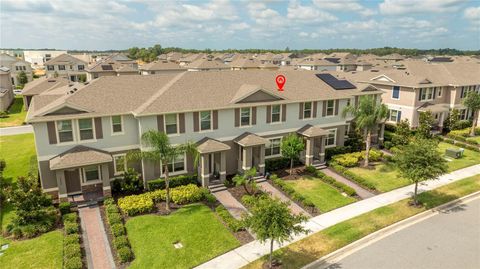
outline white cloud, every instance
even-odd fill
[[[334,0],[336,1],[328,0],[312,0],[315,5],[323,10],[346,11],[352,11],[360,14],[364,16],[371,16],[377,13],[374,10],[367,8],[363,6],[356,0]]]
[[[454,12],[459,10],[462,4],[469,0],[403,0],[385,0],[384,2],[379,4],[379,9],[382,14],[398,15],[402,14],[421,13],[427,13],[427,14],[431,12],[435,13]]]
[[[338,18],[329,13],[322,11],[317,7],[312,5],[308,6],[302,6],[299,2],[295,1],[291,1],[287,9],[287,18],[291,20],[303,23],[317,23],[321,22],[334,21],[338,20]]]
[[[469,20],[471,24],[478,26],[480,26],[480,6],[478,7],[470,7],[464,10],[464,17],[468,20]]]

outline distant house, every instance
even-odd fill
[[[4,67],[0,67],[0,112],[2,111],[6,111],[13,101],[14,97],[12,85],[10,77],[10,71],[8,68]]]
[[[114,54],[102,60],[97,61],[96,63],[92,65],[87,68],[87,81],[103,76],[108,76],[131,75],[138,75],[138,65],[136,61],[131,59],[126,56],[122,54]]]
[[[230,68],[229,66],[220,61],[214,60],[208,57],[202,57],[201,59],[197,59],[197,60],[185,66],[186,67],[188,71],[216,71],[229,70]]]
[[[74,82],[79,81],[82,76],[86,76],[87,72],[86,73],[87,63],[75,57],[68,54],[62,54],[46,62],[45,61],[46,71],[46,76],[49,77],[59,76],[60,77],[65,77]]]
[[[54,58],[67,53],[67,51],[51,50],[26,50],[23,52],[24,58],[24,60],[32,64],[32,68],[43,68],[45,63],[46,62]]]
[[[42,94],[70,84],[70,82],[67,78],[61,77],[54,78],[54,77],[49,78],[45,77],[42,77],[26,84],[22,91],[22,95],[24,100],[25,108],[27,111],[31,103],[34,96]]]
[[[32,69],[29,63],[25,61],[9,55],[4,53],[3,53],[1,54],[0,55],[0,67],[5,67],[9,69],[9,71],[11,82],[14,86],[18,86],[20,84],[18,80],[18,76],[22,71],[26,74],[28,81],[32,81]]]
[[[167,61],[168,60],[165,60],[161,61],[155,61],[144,65],[139,67],[140,73],[143,75],[147,75],[162,74],[166,73],[183,72],[187,71],[187,69],[183,67],[176,63]]]

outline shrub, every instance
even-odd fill
[[[120,193],[127,194],[139,192],[143,190],[143,182],[139,173],[138,173],[133,169],[128,167],[127,171],[124,172],[123,176],[115,178],[111,183],[112,187],[112,191],[115,193]]]
[[[278,170],[290,168],[290,159],[282,157],[280,158],[274,158],[265,160],[265,171],[270,172],[276,171]],[[294,160],[294,166],[296,166],[300,164],[300,161],[298,160]]]
[[[467,129],[472,126],[472,122],[468,120],[460,120],[456,122],[455,122],[451,128],[453,130],[458,130]]]
[[[78,215],[75,213],[68,213],[70,214],[66,214],[62,216],[63,222],[68,222],[77,223],[78,221]]]
[[[325,156],[326,160],[330,160],[333,156],[352,152],[352,150],[350,147],[340,146],[338,147],[334,147],[325,149]]]
[[[123,225],[123,224],[120,223],[118,224],[111,225],[111,230],[113,235],[116,237],[120,236],[125,235],[125,229]]]
[[[307,173],[314,174],[316,172],[316,168],[314,166],[310,165],[309,165],[307,166],[306,166],[305,170]]]
[[[125,247],[129,247],[129,243],[126,236],[124,235],[120,235],[122,236],[114,237],[113,242],[116,249],[120,249]]]
[[[204,194],[204,198],[207,203],[207,204],[211,205],[215,204],[216,200],[217,201],[216,197],[212,194],[210,193],[206,193],[208,194]]]
[[[65,222],[64,225],[65,233],[68,235],[73,234],[77,234],[79,231],[78,225],[77,223],[69,222]]]
[[[182,186],[171,189],[171,198],[174,203],[179,204],[184,204],[189,203],[196,202],[200,201],[203,197],[203,193],[202,189],[197,186],[193,184],[189,184],[189,185]]]
[[[197,184],[197,175],[179,175],[181,176],[171,177],[169,179],[169,187],[172,188],[192,184]],[[161,179],[152,180],[147,183],[148,185],[148,189],[151,190],[156,190],[160,189],[162,190],[166,188],[165,181],[163,178]]]
[[[331,185],[340,190],[346,193],[347,195],[352,196],[356,195],[356,191],[354,189],[347,185],[341,182],[336,181],[333,177],[328,176],[322,172],[321,171],[317,171],[316,176],[326,183]]]
[[[215,210],[216,212],[227,226],[232,232],[237,232],[241,230],[244,230],[245,228],[242,222],[236,219],[227,211],[223,205],[219,205]]]
[[[380,151],[376,149],[371,149],[369,153],[369,160],[372,161],[379,161],[381,160],[383,156],[383,152]],[[364,150],[362,153],[363,154],[365,154]]]
[[[122,223],[122,219],[120,213],[108,213],[107,216],[107,220],[110,225],[121,223]]]
[[[466,141],[467,142],[471,144],[478,145],[479,143],[475,140],[473,139],[475,138],[467,138]]]
[[[64,245],[64,259],[68,259],[76,257],[81,257],[81,251],[80,246],[77,242],[76,244],[72,244]]]
[[[34,225],[26,225],[21,227],[22,231],[22,233],[23,237],[30,238],[35,237],[37,235],[38,231]]]
[[[150,212],[153,208],[154,206],[153,202],[151,198],[145,195],[130,195],[132,196],[127,196],[119,199],[118,202],[118,206],[119,206],[123,213],[127,214],[128,216],[132,216],[138,214]]]
[[[113,205],[115,205],[115,200],[111,197],[107,197],[109,198],[105,198],[103,202],[104,204],[104,206]]]
[[[119,213],[118,207],[114,204],[108,204],[110,205],[106,205],[105,208],[107,213]]]
[[[254,206],[254,205],[256,202],[256,198],[254,196],[248,195],[243,195],[241,199],[242,203],[246,205],[246,206],[250,208],[250,207]]]
[[[64,237],[64,245],[77,244],[79,244],[79,235],[77,234],[70,234],[65,236]]]
[[[161,189],[157,190],[143,194],[153,200],[154,202],[158,202],[165,201],[166,199],[166,191],[164,190],[159,190]]]
[[[59,210],[62,216],[63,215],[70,213],[71,209],[71,203],[69,202],[64,202],[60,203],[58,207],[59,207]]]
[[[82,261],[80,257],[74,257],[67,260],[65,260],[64,265],[64,269],[81,269],[83,268]]]
[[[393,146],[392,142],[388,141],[385,141],[384,144],[384,148],[388,150],[389,149]]]
[[[133,258],[133,253],[129,247],[124,247],[117,250],[117,254],[121,262],[124,263],[132,260]]]

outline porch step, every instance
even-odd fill
[[[220,183],[216,184],[212,184],[208,186],[208,190],[209,189],[211,193],[213,193],[225,190],[227,189],[224,184]]]
[[[84,202],[80,202],[76,204],[78,208],[82,208],[87,207],[98,205],[98,202],[96,201],[86,201]]]
[[[326,163],[315,162],[311,165],[314,166],[317,170],[321,170],[327,168]]]
[[[268,180],[263,176],[257,176],[255,177],[254,178],[255,182],[258,183],[264,182]]]

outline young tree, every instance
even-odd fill
[[[358,107],[350,105],[345,108],[342,112],[342,116],[345,118],[348,114],[352,114],[354,118],[355,122],[357,128],[362,131],[365,135],[366,152],[364,160],[364,165],[366,168],[369,164],[369,152],[371,145],[371,137],[372,133],[379,123],[385,120],[387,116],[388,112],[388,108],[384,104],[380,104],[376,102],[374,97],[369,95],[360,97]]]
[[[404,119],[397,123],[395,130],[395,134],[393,136],[392,141],[394,145],[401,145],[399,146],[407,145],[410,141],[412,134],[411,130],[410,129],[410,125],[408,119]]]
[[[292,174],[293,170],[293,168],[294,160],[298,158],[299,153],[304,150],[304,143],[302,139],[298,136],[295,134],[289,134],[289,135],[285,137],[282,141],[281,146],[281,152],[283,157],[290,159],[290,175]]]
[[[293,235],[309,232],[299,224],[309,219],[303,215],[292,215],[288,207],[288,203],[282,202],[277,199],[265,198],[259,198],[250,210],[251,214],[246,216],[244,220],[246,227],[250,228],[256,235],[258,240],[263,243],[270,240],[270,246],[269,265],[271,269],[272,267],[273,246],[275,241],[281,244],[285,241],[291,239]]]
[[[418,183],[424,181],[434,179],[443,174],[447,171],[446,161],[438,151],[438,146],[437,142],[431,139],[422,139],[416,138],[416,139],[403,148],[401,151],[394,156],[395,163],[399,169],[400,175],[415,183],[414,193],[413,197],[414,201],[414,205],[418,205],[417,197]]]
[[[480,111],[480,93],[475,91],[470,91],[467,96],[463,102],[464,106],[465,106],[472,111],[473,111],[473,122],[470,133],[470,136],[475,136],[475,128],[476,128],[479,115]]]
[[[243,186],[247,194],[251,195],[255,192],[256,186],[255,181],[252,179],[256,176],[257,172],[257,171],[255,167],[254,167],[241,174],[234,175],[233,182],[235,182],[236,186]],[[248,185],[251,187],[252,191],[251,193],[248,189],[247,186]]]
[[[163,132],[150,130],[142,134],[142,140],[143,144],[151,149],[148,151],[135,151],[127,153],[127,158],[133,160],[139,160],[143,159],[154,162],[161,162],[165,178],[166,202],[166,210],[170,212],[170,206],[169,204],[170,200],[169,177],[169,164],[177,157],[186,153],[195,155],[194,161],[195,165],[198,163],[198,152],[194,143],[188,142],[183,144],[173,145],[171,144],[167,135]]]
[[[424,112],[420,112],[419,119],[419,125],[417,129],[416,135],[420,138],[423,139],[427,139],[432,138],[431,130],[435,121],[431,112],[432,111],[428,111]]]
[[[17,75],[17,79],[20,87],[21,85],[22,89],[23,87],[27,82],[28,84],[28,78],[25,72],[23,71],[22,71]]]
[[[452,130],[455,130],[458,122],[459,122],[460,118],[460,115],[458,109],[452,109],[444,121],[443,125],[444,129],[448,132]]]

